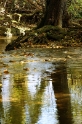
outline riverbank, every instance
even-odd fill
[[[5,50],[8,51],[8,50],[12,50],[20,48],[29,48],[27,47],[31,48],[35,47],[35,48],[37,47],[46,48],[44,47],[48,48],[52,48],[67,47],[77,47],[82,45],[82,26],[72,26],[68,28],[62,28],[56,27],[49,25],[47,25],[43,27],[38,29],[33,29],[29,31],[26,32],[25,35],[21,34],[18,38],[7,45]]]

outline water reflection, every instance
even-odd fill
[[[71,105],[73,117],[74,124],[77,124],[77,122],[80,124],[82,123],[82,108],[81,110],[82,106],[82,67],[81,69],[82,65],[81,67],[81,62],[80,61],[82,60],[78,61],[80,62],[78,65],[78,67],[76,66],[76,68],[72,67],[70,67],[70,69],[68,70],[70,70],[67,77],[68,79],[68,83],[71,95]],[[75,62],[75,63],[74,67],[76,64],[77,66],[77,63],[79,62]]]
[[[1,39],[0,40],[0,52],[2,52],[5,48],[6,44],[5,40]]]
[[[17,38],[15,37],[11,37],[13,38],[7,37],[1,37],[0,35],[0,52],[4,51],[7,44],[11,42],[13,40]]]
[[[67,80],[67,71],[66,66],[62,64],[62,66],[60,63],[59,65],[56,69],[56,71],[54,74],[53,72],[51,76],[53,80],[52,81],[53,86],[54,90],[54,93],[57,100],[56,102],[57,106],[58,113],[59,117],[58,115],[58,119],[60,123],[61,124],[72,124],[73,123],[72,118],[71,106],[70,99],[70,94],[68,85]]]
[[[52,81],[46,80],[47,78],[47,73],[43,79],[43,73],[45,73],[45,70],[53,66],[49,63],[37,63],[29,62],[31,63],[27,63],[24,65],[22,66],[27,66],[31,70],[24,72],[25,70],[24,71],[21,65],[20,67],[20,71],[19,68],[14,68],[16,67],[14,66],[19,67],[18,63],[14,65],[14,62],[12,65],[12,70],[15,70],[16,72],[12,74],[12,73],[9,74],[5,76],[5,79],[3,74],[2,78],[2,90],[1,94],[2,98],[2,106],[1,104],[2,112],[1,123],[12,124],[26,124],[24,123],[29,124],[48,124],[46,123],[58,124],[58,119],[56,104],[56,100],[54,96],[54,93],[52,85]],[[36,71],[32,71],[34,70],[35,67],[36,69]],[[40,67],[41,64],[41,69]]]
[[[55,124],[82,124],[82,71],[82,55],[81,57],[82,50],[80,49],[68,49],[70,50],[61,49],[55,50],[57,49],[47,49],[43,49],[39,51],[39,49],[30,50],[30,52],[35,52],[33,53],[37,56],[31,57],[26,56],[28,51],[24,51],[24,53],[23,53],[19,51],[11,51],[8,53],[3,54],[3,58],[1,53],[0,55],[0,86],[0,123],[3,124],[48,124],[46,123]],[[4,73],[3,70],[7,68],[9,72],[10,73]],[[3,51],[3,44],[2,47],[0,46]],[[64,60],[67,58],[66,62]],[[62,57],[61,55],[62,52]]]

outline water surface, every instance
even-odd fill
[[[5,39],[1,38],[0,41],[0,123],[3,124],[49,124],[47,123],[54,124],[82,124],[82,48],[68,48],[54,49],[30,48],[23,50],[15,50],[7,52],[4,51],[6,45],[8,41]]]

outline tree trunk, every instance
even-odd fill
[[[66,0],[47,0],[46,3],[46,11],[44,16],[44,20],[43,18],[42,21],[40,25],[39,26],[41,27],[45,25],[52,25],[62,27],[62,22],[63,12],[66,4]]]

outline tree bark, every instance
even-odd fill
[[[44,17],[44,18],[41,23],[40,26],[40,27],[46,25],[52,25],[62,27],[62,19],[65,5],[67,0],[47,0],[46,3],[46,11]]]

